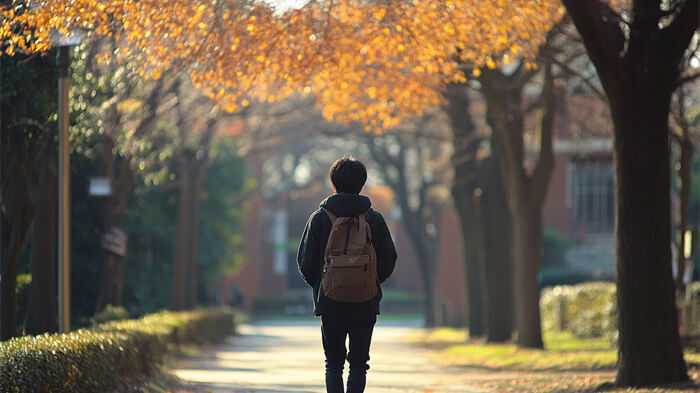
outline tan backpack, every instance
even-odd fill
[[[371,241],[372,240],[370,227],[367,220],[370,209],[360,215],[349,217],[337,217],[331,212],[324,208],[325,213],[330,217],[332,225],[324,255],[324,262],[322,279],[321,283],[325,296],[332,300],[340,302],[354,303],[365,302],[375,297],[378,291],[378,283],[376,253]]]

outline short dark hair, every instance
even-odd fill
[[[345,155],[334,162],[330,169],[329,174],[330,180],[338,193],[348,193],[359,194],[367,179],[367,173],[365,165],[361,161],[350,155]]]

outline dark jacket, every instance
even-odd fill
[[[330,218],[321,208],[326,208],[339,217],[347,217],[361,214],[370,209],[371,205],[369,198],[356,194],[339,193],[329,197],[322,202],[319,209],[312,214],[308,220],[302,237],[297,256],[297,264],[302,277],[307,284],[313,288],[314,315],[333,314],[379,314],[379,303],[382,296],[381,287],[373,299],[360,303],[349,303],[337,302],[326,298],[321,287],[321,278],[324,260],[324,253],[332,225]],[[372,209],[367,218],[372,235],[372,243],[375,249],[377,257],[377,270],[379,282],[384,282],[393,272],[397,256],[394,244],[383,216]]]

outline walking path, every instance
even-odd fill
[[[200,357],[182,360],[173,365],[171,372],[199,391],[247,393],[324,393],[324,361],[321,343],[319,321],[311,322],[266,322],[239,326],[239,335],[230,338],[223,344],[212,349]],[[422,393],[443,392],[478,393],[479,391],[469,386],[463,368],[440,367],[429,359],[428,350],[417,348],[402,342],[398,339],[417,327],[417,323],[401,326],[380,321],[375,328],[371,350],[370,368],[366,393]]]

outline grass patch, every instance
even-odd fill
[[[467,341],[467,333],[465,329],[438,328],[419,332],[404,338],[408,342],[438,350],[435,354],[437,361],[445,365],[485,368],[493,370],[539,372],[545,371],[556,372],[611,371],[615,370],[617,358],[617,350],[610,341],[604,338],[578,338],[569,332],[558,332],[546,331],[542,333],[546,350],[519,348],[512,343],[500,344],[486,344],[478,340]],[[685,358],[690,370],[700,364],[700,352],[686,351]]]
[[[610,370],[614,369],[617,358],[616,350],[538,350],[519,348],[512,344],[497,344],[475,345],[453,345],[439,355],[450,365],[462,365],[480,367],[499,370],[537,371],[573,371]]]
[[[456,329],[444,327],[438,328],[417,330],[413,333],[407,335],[402,338],[403,341],[422,346],[426,346],[432,348],[443,348],[455,345],[463,344],[467,342],[468,332],[466,329]]]

